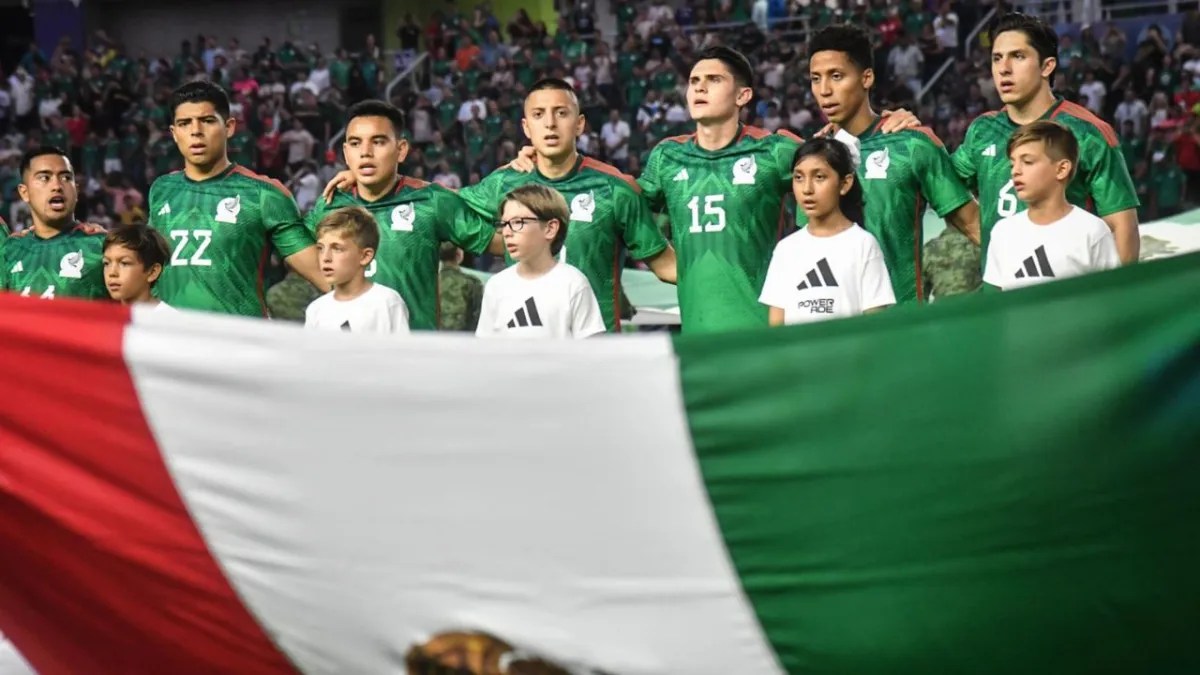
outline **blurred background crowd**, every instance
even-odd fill
[[[165,102],[171,89],[188,80],[212,79],[231,92],[239,128],[229,147],[233,160],[288,183],[304,210],[316,200],[321,187],[341,166],[339,141],[345,107],[365,98],[387,97],[408,112],[411,150],[404,172],[451,188],[471,184],[512,158],[522,143],[521,104],[526,87],[545,75],[566,78],[576,86],[589,129],[580,149],[636,175],[656,141],[691,129],[685,101],[686,76],[694,53],[717,42],[733,45],[752,57],[758,76],[755,99],[746,110],[746,123],[809,135],[824,125],[807,88],[806,32],[834,21],[850,21],[871,27],[876,39],[877,105],[912,109],[953,149],[976,114],[1000,107],[990,74],[986,19],[1011,7],[1006,3],[917,0],[557,0],[554,26],[532,18],[524,8],[500,17],[487,3],[444,2],[420,21],[410,13],[393,26],[378,26],[394,47],[385,51],[375,33],[363,32],[350,46],[329,48],[292,39],[243,44],[238,34],[181,34],[175,53],[135,53],[103,30],[88,32],[82,45],[64,36],[50,52],[32,42],[22,54],[4,61],[0,89],[0,209],[16,230],[28,222],[28,212],[16,195],[18,156],[25,147],[47,142],[67,148],[77,164],[86,218],[99,224],[144,220],[144,195],[153,177],[181,168],[182,161],[172,141]],[[1144,18],[1133,1],[1128,18],[1094,22],[1072,21],[1062,3],[1017,3],[1022,10],[1060,13],[1061,49],[1054,90],[1112,123],[1143,198],[1143,220],[1164,216],[1200,202],[1200,16],[1195,3],[1168,3],[1180,11]]]

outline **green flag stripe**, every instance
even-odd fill
[[[903,308],[856,320],[773,330],[676,339],[689,424],[707,489],[743,587],[782,665],[791,673],[1047,673],[1200,671],[1194,626],[1200,607],[1200,489],[1200,253],[1021,291],[922,308]]]

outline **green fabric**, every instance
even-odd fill
[[[100,228],[85,224],[81,224],[46,240],[36,235],[31,228],[0,240],[0,289],[18,293],[23,296],[51,299],[69,297],[93,299],[108,298],[102,267],[102,247],[106,233]]]
[[[173,251],[156,289],[159,297],[172,307],[260,317],[266,315],[263,281],[264,269],[272,248],[285,258],[313,246],[313,238],[305,226],[292,195],[277,181],[253,173],[235,164],[219,175],[202,181],[192,181],[182,172],[172,173],[158,178],[151,187],[147,210],[150,225],[164,236]]]
[[[1200,539],[1197,535],[1200,465],[1200,342],[1200,253],[1007,293],[985,294],[964,302],[903,307],[877,315],[814,325],[675,339],[690,431],[709,496],[742,585],[784,669],[791,673],[904,674],[951,673],[1200,673],[1194,626],[1200,599]]]

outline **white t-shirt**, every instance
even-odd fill
[[[605,146],[609,153],[610,159],[619,160],[623,160],[628,158],[628,144],[622,145],[619,149],[613,150],[622,141],[628,141],[631,135],[631,131],[628,123],[623,120],[619,120],[615,124],[610,121],[603,125],[601,134],[604,141]]]
[[[577,268],[565,263],[557,263],[549,272],[531,280],[520,276],[515,265],[496,274],[486,282],[476,335],[480,337],[543,338],[584,338],[605,332],[605,328],[596,297],[585,276]]]
[[[1104,221],[1078,207],[1074,207],[1067,215],[1053,223],[1041,225],[1031,222],[1027,211],[1002,219],[993,227],[984,274],[984,282],[1007,291],[1050,281],[1118,267],[1120,263],[1113,235]]]
[[[1102,113],[1104,98],[1107,92],[1104,84],[1098,80],[1094,80],[1093,82],[1081,84],[1079,88],[1079,94],[1087,99],[1087,108],[1094,113],[1098,115]]]
[[[409,315],[406,303],[396,291],[375,282],[365,293],[351,300],[337,300],[332,291],[316,299],[307,307],[305,324],[306,328],[325,330],[336,330],[360,333],[391,334],[409,334]]]
[[[773,252],[759,302],[768,306],[783,309],[785,324],[804,323],[859,315],[867,310],[895,304],[895,297],[881,249],[874,237],[856,224],[833,236],[815,237],[805,228],[779,241]]]

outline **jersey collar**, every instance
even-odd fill
[[[237,163],[231,161],[227,167],[220,173],[205,179],[199,180],[194,180],[187,176],[186,171],[181,172],[185,180],[190,183],[197,184],[207,183],[221,180],[232,174],[237,168]]]
[[[544,180],[551,183],[555,183],[567,180],[575,176],[580,170],[585,159],[584,155],[577,150],[577,159],[575,164],[572,169],[562,176],[557,178],[550,178],[541,173],[540,169],[538,169],[535,162],[534,173]]]
[[[1038,118],[1038,121],[1050,120],[1059,111],[1065,100],[1061,97],[1056,95],[1054,98],[1054,102],[1044,114]],[[1008,108],[1006,105],[1002,111],[1006,119],[1014,126],[1021,126],[1013,120],[1009,114]]]
[[[698,145],[698,132],[694,132],[691,136],[691,144],[698,150],[702,152],[711,153],[721,152],[738,144],[746,136],[746,127],[744,123],[739,122],[737,131],[732,139],[727,145],[717,149],[712,150],[708,150]]]
[[[865,139],[876,134],[882,122],[883,117],[879,115],[876,115],[866,130],[857,136],[860,139]]]
[[[350,194],[358,201],[364,204],[372,204],[381,202],[395,196],[401,192],[407,183],[406,177],[398,172],[395,186],[390,192],[382,196],[377,200],[370,202],[361,197],[358,190],[357,184],[351,187]]]

